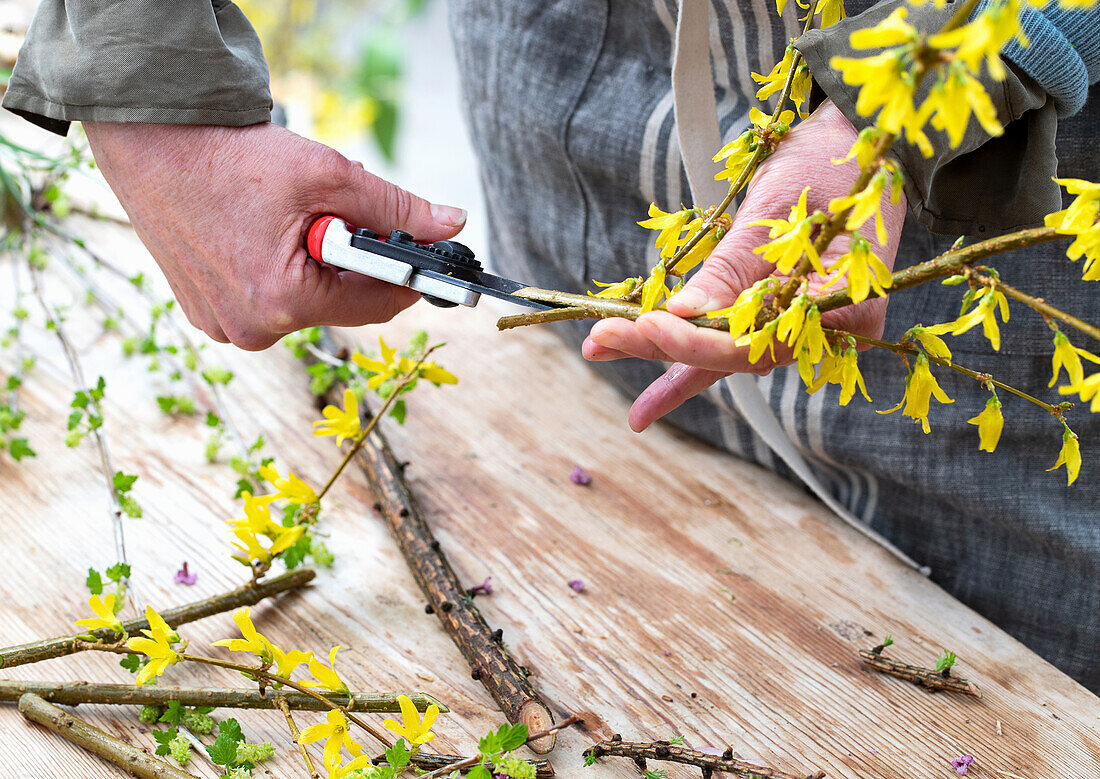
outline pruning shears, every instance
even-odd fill
[[[484,294],[537,310],[549,310],[560,306],[523,298],[512,294],[530,285],[487,273],[471,250],[460,242],[447,240],[430,243],[419,243],[407,232],[394,230],[386,238],[369,229],[352,227],[337,217],[329,215],[317,219],[308,230],[307,248],[311,257],[319,262],[366,275],[386,282],[415,289],[429,302],[439,307],[474,306]]]

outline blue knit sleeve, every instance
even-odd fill
[[[1021,15],[1021,26],[1029,40],[1029,45],[1025,47],[1014,41],[1004,48],[1003,57],[1018,66],[1051,95],[1060,116],[1070,116],[1082,108],[1086,100],[1089,86],[1100,81],[1100,3],[1088,10],[1068,10],[1060,7],[1058,0],[1054,0],[1042,10],[1026,9]]]

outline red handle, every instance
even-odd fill
[[[322,255],[322,244],[325,232],[329,224],[338,217],[331,215],[327,215],[319,218],[313,223],[309,229],[307,236],[307,249],[311,257],[320,262],[324,262]]]

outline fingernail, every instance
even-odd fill
[[[688,287],[683,289],[669,300],[669,304],[675,302],[676,305],[686,307],[698,311],[704,308],[708,302],[709,298],[704,291],[696,287]]]
[[[467,210],[447,205],[430,204],[430,211],[433,218],[438,224],[449,227],[457,226],[465,223],[467,216]]]

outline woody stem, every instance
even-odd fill
[[[1047,318],[1053,318],[1071,326],[1095,339],[1100,341],[1100,329],[1047,303],[1044,299],[1027,294],[989,275],[980,272],[970,276],[976,281],[1028,306]],[[977,272],[984,269],[976,268]]]

